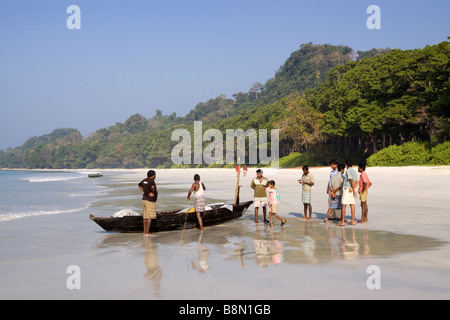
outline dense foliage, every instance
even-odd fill
[[[391,166],[414,165],[427,165],[431,164],[436,165],[450,165],[450,142],[446,142],[433,147],[429,142],[415,142],[411,141],[400,146],[394,145],[388,147],[370,156],[367,160],[367,164],[370,166]]]
[[[17,168],[109,168],[172,167],[170,152],[176,143],[171,141],[171,133],[178,128],[185,128],[193,133],[193,120],[203,120],[203,130],[210,128],[220,129],[225,138],[225,129],[280,129],[280,165],[287,167],[308,165],[324,165],[332,158],[342,161],[348,157],[375,165],[449,164],[450,150],[448,139],[450,135],[450,52],[449,41],[415,50],[377,49],[355,53],[350,47],[342,46],[303,44],[265,84],[255,83],[247,93],[239,92],[231,99],[223,95],[198,104],[183,117],[173,114],[166,116],[159,109],[154,116],[148,119],[138,114],[133,115],[124,122],[96,131],[84,139],[76,129],[58,129],[44,136],[30,138],[22,146],[0,152],[0,167]]]

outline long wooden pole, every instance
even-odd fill
[[[239,186],[240,180],[240,173],[241,169],[240,165],[238,165],[237,180],[237,184],[235,194],[234,205],[240,204],[239,203],[239,198],[240,184]]]

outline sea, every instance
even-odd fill
[[[106,192],[108,188],[100,184],[100,181],[93,178],[88,178],[89,171],[44,171],[0,170],[0,223],[18,219],[24,219],[35,216],[54,215],[80,212],[81,211],[89,208],[98,196]]]

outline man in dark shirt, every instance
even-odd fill
[[[147,174],[147,178],[143,180],[138,184],[139,188],[143,193],[142,201],[143,215],[144,230],[143,235],[152,235],[149,231],[150,229],[152,219],[157,219],[156,210],[156,203],[158,194],[155,182],[156,174],[155,170],[149,170]]]

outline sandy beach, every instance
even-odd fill
[[[140,194],[136,184],[146,176],[147,169],[131,170],[101,170],[104,176],[95,181],[105,190],[95,196],[88,209],[77,212],[52,215],[34,216],[0,223],[0,299],[246,299],[267,300],[312,299],[330,300],[341,299],[450,299],[450,227],[448,186],[450,167],[368,167],[367,172],[373,184],[368,196],[369,223],[340,227],[322,222],[328,208],[326,189],[330,168],[310,168],[316,182],[312,190],[313,221],[302,221],[301,187],[296,181],[302,176],[299,169],[264,169],[264,176],[276,181],[281,197],[278,214],[288,221],[283,228],[276,219],[274,229],[253,222],[253,205],[241,219],[221,225],[207,228],[202,233],[197,229],[159,233],[151,237],[134,234],[107,233],[89,219],[89,214],[106,217],[126,208],[140,212]],[[207,188],[206,193],[207,203],[233,201],[236,184],[236,174],[234,169],[163,169],[156,172],[159,195],[158,210],[187,206],[186,196],[195,173],[200,175]],[[250,169],[246,176],[241,178],[241,201],[253,200],[253,192],[249,185],[257,169]],[[69,276],[68,266],[79,266],[81,289],[69,289],[67,284]],[[379,266],[381,289],[369,289],[367,283],[369,277],[368,266]],[[356,208],[356,220],[360,219],[361,211],[358,198]]]

